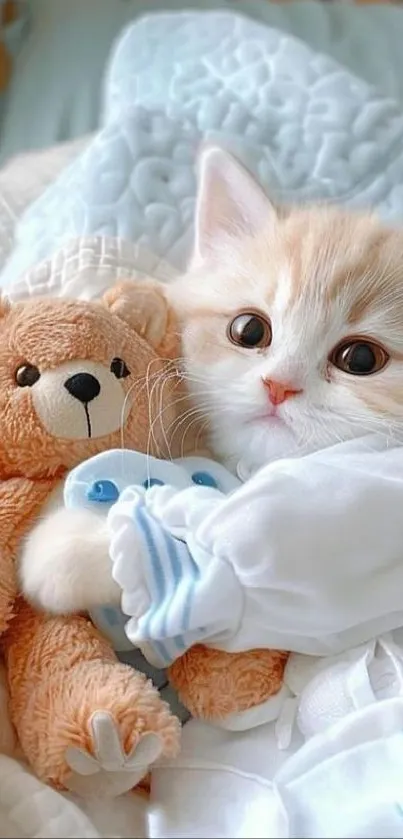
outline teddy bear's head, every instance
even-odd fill
[[[21,475],[35,478],[58,476],[81,460],[107,448],[123,446],[156,452],[162,445],[165,430],[172,422],[174,376],[164,376],[163,403],[160,388],[165,361],[175,355],[175,333],[171,320],[172,316],[157,283],[120,284],[109,291],[100,303],[60,299],[32,299],[14,304],[3,301],[0,306],[0,478]]]

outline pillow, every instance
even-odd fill
[[[353,207],[373,203],[387,220],[400,221],[403,216],[403,116],[395,101],[384,96],[329,59],[286,34],[262,26],[233,13],[191,12],[145,17],[128,28],[117,45],[106,78],[104,127],[83,153],[25,213],[17,227],[17,245],[0,278],[5,288],[34,263],[47,257],[70,238],[85,235],[117,236],[142,245],[180,270],[186,265],[191,237],[195,189],[194,161],[201,140],[208,137],[236,152],[276,201],[296,202],[316,199],[343,202]],[[150,53],[154,57],[150,77]]]

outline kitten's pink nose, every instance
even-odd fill
[[[276,381],[268,379],[264,379],[263,382],[265,387],[268,392],[269,398],[273,405],[279,405],[296,395],[302,392],[300,389],[295,389],[291,384]]]

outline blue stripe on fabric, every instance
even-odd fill
[[[185,642],[184,637],[183,635],[177,635],[179,636],[174,636],[172,640],[177,650],[181,653],[185,652],[188,646]]]
[[[170,562],[174,583],[172,594],[167,604],[163,621],[163,631],[166,637],[167,633],[167,624],[169,609],[175,597],[175,591],[181,580],[183,570],[182,565],[177,548],[176,540],[170,534],[163,530],[163,536],[167,552]],[[177,646],[176,637],[171,638],[174,644],[180,651],[184,651],[185,646],[183,638],[180,634],[177,638],[182,639],[179,647]]]
[[[163,624],[166,624],[167,615],[164,609],[164,596],[166,593],[166,580],[159,554],[158,549],[153,536],[149,517],[146,510],[142,507],[138,506],[135,510],[134,516],[137,524],[141,529],[144,534],[151,561],[152,569],[157,589],[159,601],[150,610],[148,617],[144,623],[144,633],[146,638],[153,643],[161,659],[168,664],[172,661],[172,657],[164,643],[153,638],[150,631],[150,625],[154,617],[161,611],[163,616]],[[158,526],[165,537],[165,533],[159,525],[155,525]]]
[[[196,580],[199,575],[198,568],[191,557],[192,574],[192,578],[189,582],[184,604],[182,618],[182,624],[184,631],[189,629],[190,620],[192,603],[193,602],[196,584]]]
[[[183,542],[179,542],[164,530],[164,535],[165,543],[171,565],[174,582],[176,586],[181,582],[183,568],[180,556],[180,549],[185,547],[188,554],[187,547]],[[182,634],[173,637],[172,640],[178,651],[183,652],[186,648],[185,640]],[[167,606],[167,610],[175,597],[175,589]],[[167,612],[164,621],[164,630],[166,635]],[[189,553],[190,564],[192,568],[192,560]]]
[[[180,561],[179,556],[176,545],[176,540],[169,534],[164,530],[162,530],[165,543],[167,551],[170,561],[172,572],[175,584],[179,583],[182,577],[182,565]]]
[[[185,553],[187,561],[187,571],[190,578],[183,608],[181,627],[185,633],[189,628],[191,613],[191,606],[193,599],[196,579],[199,575],[198,569],[190,553],[186,543],[163,531],[167,550],[170,560],[175,582],[179,583],[183,581],[183,564],[180,557],[181,553]],[[176,645],[178,649],[182,652],[186,649],[187,645],[182,633],[172,639]],[[164,625],[164,629],[166,633],[166,617],[165,615]],[[170,604],[174,597],[174,592],[170,601]]]
[[[165,665],[169,665],[172,661],[172,657],[169,653],[164,643],[160,641],[154,640],[153,639],[152,644],[159,655],[161,660]]]
[[[150,525],[147,519],[147,515],[142,507],[138,506],[134,510],[134,516],[137,522],[144,534],[151,561],[151,564],[154,578],[156,585],[159,600],[163,601],[164,595],[166,588],[166,581],[162,565],[159,556],[158,550],[155,544]]]
[[[156,618],[160,617],[162,630],[168,641],[167,623],[169,615],[169,607],[174,600],[176,588],[184,581],[183,576],[184,570],[181,553],[186,555],[186,572],[190,578],[186,587],[182,613],[181,627],[185,633],[190,627],[192,603],[194,599],[196,579],[199,575],[198,568],[191,555],[185,542],[178,540],[170,534],[157,522],[150,517],[145,508],[137,506],[134,512],[134,516],[138,525],[143,533],[150,558],[153,575],[156,585],[159,602],[154,604],[150,609],[148,616],[144,622],[144,629],[145,637],[154,644],[161,659],[168,662],[173,659],[164,643],[156,640],[151,635],[150,625]],[[160,553],[152,531],[153,524],[157,528],[163,539],[169,560],[174,582],[174,588],[168,602],[168,589],[167,580],[160,557]],[[186,642],[184,634],[180,633],[168,639],[181,654],[190,645]]]

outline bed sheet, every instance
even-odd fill
[[[0,839],[33,839],[38,836],[44,839],[107,839],[111,837],[118,839],[128,839],[133,836],[142,839],[148,835],[147,812],[147,802],[131,793],[114,800],[89,799],[85,802],[74,797],[51,789],[33,776],[23,762],[5,755],[0,755]]]

